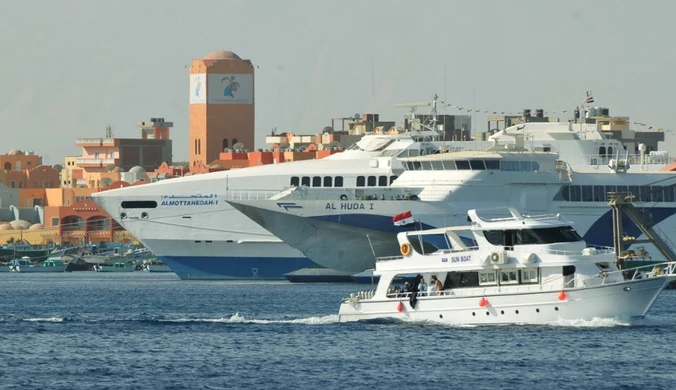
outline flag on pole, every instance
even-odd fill
[[[415,222],[412,216],[411,210],[406,212],[398,214],[393,217],[393,224],[396,226],[406,226],[411,225]]]
[[[588,90],[586,94],[587,96],[585,100],[585,103],[589,104],[590,103],[594,103],[594,99],[592,93],[589,91]]]

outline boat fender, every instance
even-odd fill
[[[565,291],[561,291],[558,295],[558,299],[561,301],[566,300],[567,296],[566,292]]]
[[[479,301],[479,306],[483,308],[487,306],[488,304],[488,300],[484,297],[482,297]]]
[[[348,199],[347,196],[348,195],[342,194],[340,197],[340,198],[342,201],[346,201]]]
[[[403,312],[404,308],[404,306],[402,302],[400,301],[397,306],[397,311],[399,312]]]
[[[408,243],[403,243],[400,248],[401,254],[404,256],[409,256],[411,253],[411,245]]]

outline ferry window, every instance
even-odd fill
[[[155,201],[122,201],[121,203],[121,207],[125,209],[139,209],[156,208],[157,206],[157,202]]]
[[[334,186],[337,187],[343,187],[343,177],[341,176],[336,176],[335,179]]]
[[[404,162],[403,163],[404,169],[407,170],[412,170],[412,163],[407,161],[406,161]]]
[[[501,270],[500,273],[500,284],[517,284],[518,282],[518,275],[517,270]]]
[[[537,268],[525,268],[520,271],[521,273],[521,282],[524,283],[537,283],[538,281],[538,277]]]
[[[470,170],[470,166],[469,161],[459,160],[457,161],[455,161],[457,169],[460,170]]]
[[[564,187],[563,185],[560,191],[562,199],[566,201],[570,201],[570,189],[568,185],[565,185]]]
[[[652,202],[652,195],[650,192],[652,187],[648,186],[641,186],[640,189],[641,197],[640,195],[640,200],[644,202]]]
[[[379,176],[378,179],[378,186],[384,187],[388,185],[388,177],[386,176]]]
[[[444,162],[443,160],[444,169],[447,170],[456,170],[456,166],[455,161],[451,160],[445,160]]]
[[[586,186],[581,186],[582,188],[582,201],[585,202],[592,202],[593,200],[593,188],[592,186],[584,185]]]
[[[359,187],[364,187],[365,185],[365,177],[363,176],[359,176],[357,177],[356,186]]]
[[[535,171],[539,171],[540,167],[538,162],[532,162],[532,170]]]
[[[509,161],[502,161],[501,164],[501,169],[504,171],[516,171],[518,168],[517,162]]]
[[[414,161],[412,162],[413,166],[413,170],[421,170],[421,163],[418,161]]]
[[[434,170],[444,170],[444,169],[442,161],[438,160],[439,161],[433,161],[431,162],[433,171]]]
[[[430,161],[423,161],[422,164],[422,169],[425,170],[432,170],[432,165]]]
[[[470,160],[469,162],[472,170],[484,170],[487,168],[485,168],[483,160]]]
[[[483,231],[484,236],[491,245],[500,246],[506,245],[504,243],[504,238],[505,232],[502,230],[491,230],[489,231]]]
[[[487,170],[499,170],[500,168],[500,161],[498,160],[485,160],[484,162]]]
[[[416,157],[420,154],[418,149],[409,149],[408,157]]]
[[[496,272],[491,270],[492,271],[479,271],[479,285],[495,285],[496,283]]]
[[[301,182],[302,185],[305,186],[309,187],[310,185],[310,177],[302,177]]]
[[[390,176],[389,181],[390,186],[397,178],[397,176]]]
[[[530,161],[522,162],[524,161],[520,162],[519,163],[520,167],[519,168],[520,171],[531,171],[531,163]]]
[[[371,187],[376,186],[376,176],[368,176],[368,186]]]
[[[612,269],[609,264],[610,263],[604,262],[600,262],[602,263],[596,263],[597,266],[601,271],[608,272],[612,271]]]
[[[665,186],[664,188],[663,186],[664,200],[666,202],[674,202],[675,198],[674,187],[670,186]]]
[[[331,176],[325,176],[323,180],[323,186],[326,187],[332,187],[332,183],[333,179]]]
[[[652,195],[652,201],[655,202],[663,202],[664,200],[662,188],[662,186],[653,186],[651,187]]]
[[[630,193],[638,198],[640,194],[639,187],[640,186],[628,186],[628,192],[630,192]]]
[[[599,155],[603,157],[605,157],[606,154],[606,150],[605,146],[601,146],[600,148],[599,146]]]
[[[299,177],[291,177],[290,180],[290,185],[293,186],[299,186],[300,182],[300,181]]]
[[[581,190],[580,186],[575,185],[571,185],[570,188],[570,201],[577,202],[581,201]]]
[[[594,186],[593,189],[593,198],[594,202],[604,202],[606,201],[605,196],[606,195],[605,188],[604,186]]]
[[[321,187],[322,182],[322,178],[318,176],[316,176],[312,178],[312,187]]]
[[[605,186],[605,191],[606,195],[611,192],[616,192],[616,186]]]

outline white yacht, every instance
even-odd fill
[[[380,188],[388,188],[405,170],[402,159],[433,155],[447,152],[489,148],[494,141],[442,141],[436,125],[436,99],[428,120],[416,122],[415,130],[396,135],[367,135],[350,149],[323,159],[274,164],[173,179],[140,186],[133,186],[92,194],[95,201],[125,229],[139,240],[182,279],[284,279],[284,274],[317,265],[294,245],[290,246],[229,205],[226,200],[259,200],[300,188],[336,190]],[[545,153],[549,151],[569,156],[571,165],[597,169],[623,147],[621,143],[604,135],[596,125],[564,123],[530,123],[505,129],[494,137],[527,139],[528,145]],[[645,167],[665,166],[667,160],[661,158],[646,159]],[[294,212],[296,206],[281,202],[275,209]],[[356,203],[346,202],[343,206],[348,207]]]
[[[375,273],[380,278],[376,289],[353,294],[340,305],[339,322],[381,318],[424,320],[453,324],[542,324],[565,320],[590,320],[596,318],[643,318],[666,285],[676,279],[676,261],[632,270],[618,270],[614,248],[589,247],[572,227],[572,223],[559,215],[526,216],[509,207],[510,217],[497,219],[481,218],[474,209],[467,212],[471,225],[410,233],[402,232],[397,237],[402,255],[377,259]],[[446,244],[445,248],[428,253],[415,248],[420,235],[442,235]],[[468,247],[460,237],[459,232],[469,232],[477,243]],[[400,281],[410,279],[416,277],[402,286]]]
[[[406,169],[389,187],[315,188],[298,187],[290,189],[268,199],[233,199],[228,201],[236,208],[291,246],[298,249],[315,262],[329,268],[357,273],[373,267],[373,253],[379,257],[397,254],[396,234],[403,231],[420,230],[466,223],[466,210],[487,207],[513,206],[530,213],[564,213],[576,222],[579,231],[590,244],[606,246],[612,245],[611,214],[606,202],[608,192],[621,191],[635,194],[650,214],[652,222],[671,234],[676,228],[676,200],[675,196],[676,172],[628,170],[630,159],[617,153],[605,169],[588,168],[576,172],[554,152],[526,150],[520,142],[504,145],[496,142],[491,148],[481,151],[458,151],[400,159]],[[637,237],[641,235],[638,227],[627,223],[624,233]],[[397,216],[408,213],[406,220],[398,221]],[[433,249],[436,242],[425,242]]]

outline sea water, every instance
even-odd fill
[[[615,319],[564,322],[545,326],[454,327],[422,322],[378,321],[338,324],[337,313],[341,298],[369,286],[349,284],[293,284],[285,282],[237,282],[181,281],[172,274],[74,272],[59,274],[0,274],[0,388],[84,389],[434,389],[676,389],[676,358],[672,349],[676,332],[676,291],[664,291],[645,320],[628,322]]]

